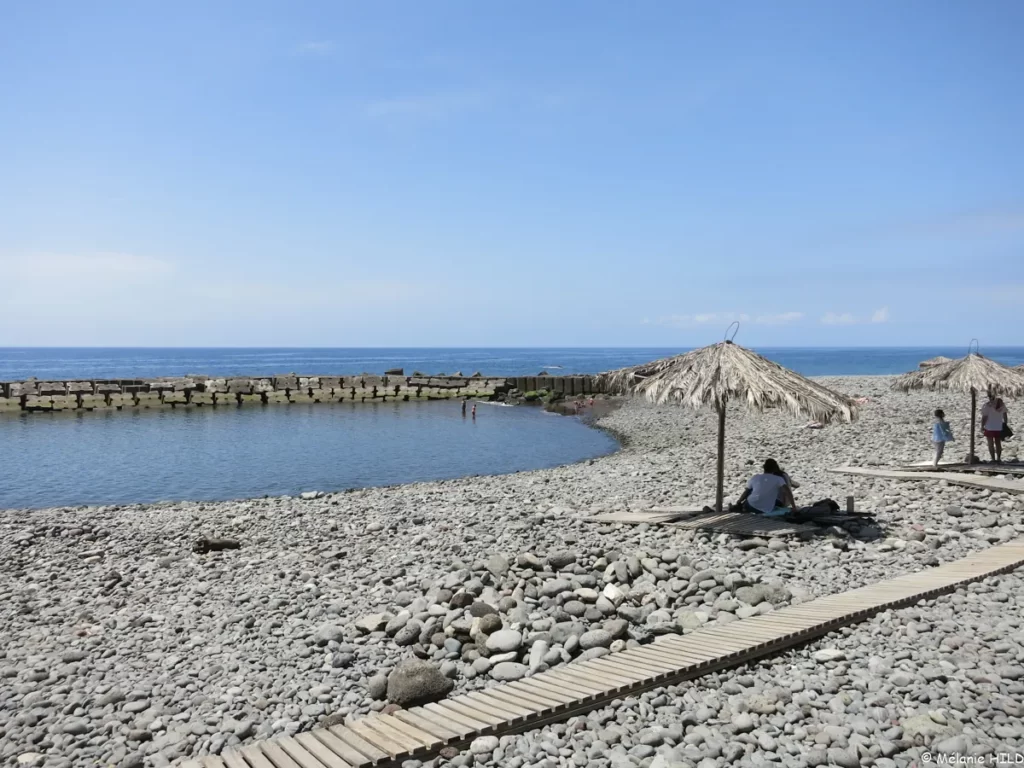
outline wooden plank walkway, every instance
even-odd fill
[[[975,473],[983,475],[1007,475],[1024,477],[1024,464],[1017,463],[1005,464],[979,463],[975,464],[959,463],[939,464],[939,471],[946,472],[969,473]],[[897,468],[901,471],[920,472],[935,471],[933,465],[929,463],[902,466]]]
[[[809,523],[794,523],[778,518],[770,518],[754,514],[730,512],[717,513],[700,510],[677,508],[655,508],[651,510],[613,512],[582,518],[585,522],[668,525],[689,530],[703,530],[749,536],[781,536],[822,530],[817,525]]]
[[[969,487],[1014,493],[1024,493],[1024,481],[1006,480],[1001,478],[972,475],[967,475],[955,472],[945,472],[889,469],[883,468],[851,467],[846,466],[830,469],[829,472],[872,477],[889,478],[901,480],[944,480],[952,484]]]
[[[670,523],[675,527],[690,530],[703,530],[745,536],[775,536],[792,535],[807,532],[818,532],[823,529],[813,523],[794,523],[781,518],[766,517],[761,515],[749,513],[726,512],[720,513],[708,512],[683,521]]]
[[[400,765],[403,760],[431,756],[446,746],[461,746],[481,735],[502,735],[531,729],[589,711],[617,698],[693,678],[775,653],[888,609],[909,605],[992,575],[1009,571],[1024,563],[1024,538],[975,553],[959,561],[750,618],[678,636],[662,636],[652,644],[557,668],[517,681],[388,715],[372,715],[350,723],[245,746],[238,751],[182,762],[182,768],[357,768]]]
[[[703,514],[703,510],[685,509],[680,507],[660,508],[656,507],[649,510],[635,511],[624,511],[605,513],[582,518],[586,522],[637,524],[645,523],[652,524],[663,524],[679,520],[691,518],[697,515]]]

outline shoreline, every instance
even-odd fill
[[[601,425],[593,412],[577,415],[553,412],[547,407],[528,404],[513,406],[500,403],[501,407],[521,410],[529,417],[540,416],[540,412],[553,417],[572,419],[577,424],[607,436],[612,443],[606,453],[573,459],[573,451],[569,445],[589,444],[580,435],[568,434],[564,453],[568,458],[558,458],[548,466],[521,469],[509,468],[503,471],[468,473],[455,476],[333,487],[325,482],[309,488],[296,489],[294,493],[258,494],[249,493],[219,498],[167,498],[154,501],[118,501],[36,506],[0,506],[0,514],[33,513],[64,510],[86,511],[101,508],[136,509],[182,505],[240,504],[251,501],[270,500],[281,502],[304,499],[304,495],[315,494],[317,498],[353,493],[358,490],[391,489],[418,484],[467,480],[479,477],[499,477],[561,468],[595,461],[620,452],[624,446],[614,431]],[[91,418],[106,419],[103,413],[94,414],[66,412],[49,418],[82,420]],[[621,401],[612,404],[602,412],[602,416],[620,408]],[[29,430],[38,417],[9,416],[5,418],[26,418]],[[358,414],[367,407],[359,405],[350,407]],[[143,412],[148,417],[158,418],[161,412]],[[287,418],[289,412],[274,412],[276,416]],[[0,414],[0,430],[6,415]],[[395,465],[394,470],[400,473],[401,465]],[[435,401],[435,407],[442,408],[441,403]],[[420,408],[430,408],[425,401]],[[485,410],[480,418],[488,419]],[[382,408],[382,403],[370,408]]]
[[[348,493],[361,490],[392,489],[425,483],[451,482],[482,477],[498,477],[551,470],[580,465],[586,465],[626,451],[635,443],[635,437],[629,429],[619,429],[609,422],[609,417],[623,407],[636,407],[636,403],[630,406],[630,397],[599,395],[596,404],[602,412],[598,416],[588,411],[581,414],[573,414],[557,409],[558,403],[552,406],[518,403],[513,407],[530,408],[542,408],[550,413],[575,418],[588,427],[609,434],[619,446],[610,453],[573,462],[555,464],[541,469],[521,470],[485,475],[464,475],[452,478],[354,487],[314,491],[322,496]],[[248,495],[218,499],[171,499],[154,502],[130,502],[92,503],[45,507],[0,507],[0,515],[15,512],[41,512],[66,509],[83,510],[103,507],[132,508],[181,504],[226,504],[265,499],[287,500],[301,498],[301,492],[293,495]],[[811,379],[837,381],[891,379],[891,375],[841,376],[816,376]],[[25,418],[28,414],[0,412],[0,427],[5,418]],[[51,415],[81,415],[104,412],[55,411]],[[700,412],[691,412],[698,417]]]
[[[653,632],[683,633],[943,563],[1024,533],[1024,497],[941,485],[830,474],[828,468],[847,463],[906,462],[927,457],[930,409],[944,406],[963,450],[967,405],[945,395],[895,395],[876,377],[821,377],[869,401],[857,423],[810,430],[781,413],[730,415],[726,441],[727,498],[734,498],[765,455],[774,455],[801,485],[798,502],[855,495],[858,508],[876,513],[884,535],[861,540],[830,531],[809,539],[751,540],[660,526],[589,523],[596,512],[643,509],[662,504],[702,506],[713,498],[715,423],[710,413],[627,401],[598,424],[629,442],[608,456],[549,469],[355,490],[306,499],[292,497],[0,512],[0,618],[8,630],[0,641],[0,725],[7,744],[0,758],[38,753],[37,765],[68,767],[92,763],[147,767],[314,727],[329,715],[348,720],[386,706],[388,679],[404,660],[423,659],[458,693],[481,689],[504,679],[648,641]],[[816,748],[833,758],[911,761],[932,740],[961,738],[990,751],[1024,749],[1019,676],[1009,667],[1024,655],[1019,633],[1024,577],[1008,573],[939,600],[886,614],[783,655],[616,703],[565,724],[505,738],[490,756],[458,756],[454,765],[650,765],[658,755],[695,764],[706,758],[724,766],[743,759],[812,765]],[[199,555],[190,548],[198,536],[236,538],[240,549]],[[814,663],[814,651],[839,647],[851,662]],[[929,670],[937,667],[958,686],[938,689]],[[929,710],[945,712],[945,725],[925,728]],[[960,628],[947,627],[952,609],[970,619]],[[971,634],[970,625],[985,626],[991,642]],[[841,695],[842,708],[816,707]]]

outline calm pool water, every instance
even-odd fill
[[[0,417],[0,509],[93,504],[120,504],[166,500],[216,500],[384,485],[543,468],[607,454],[618,448],[615,439],[572,418],[545,413],[540,409],[479,404],[477,420],[461,416],[458,402],[287,405],[250,408],[36,414]]]

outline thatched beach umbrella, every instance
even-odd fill
[[[629,367],[614,370],[598,374],[597,381],[604,391],[610,394],[632,394],[637,384],[646,379],[673,365],[679,365],[683,358],[693,354],[694,350],[689,352]]]
[[[725,421],[729,401],[744,403],[750,408],[760,411],[778,407],[795,414],[822,422],[837,420],[852,421],[857,415],[857,404],[850,398],[804,377],[728,340],[660,361],[602,374],[601,381],[612,391],[640,394],[656,404],[674,402],[696,409],[708,406],[714,407],[718,415],[716,511],[721,512],[723,505]]]
[[[919,363],[919,369],[925,369],[946,363],[953,362],[953,359],[942,355],[923,361]]]
[[[905,392],[928,389],[963,393],[971,395],[971,431],[969,461],[973,462],[976,457],[975,452],[977,393],[982,391],[1000,395],[1016,397],[1024,394],[1024,372],[1003,365],[983,356],[977,350],[977,340],[973,340],[966,357],[921,370],[910,372],[899,377],[892,384],[893,390]]]

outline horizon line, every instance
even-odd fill
[[[0,346],[0,350],[229,350],[412,350],[573,350],[584,349],[611,350],[696,349],[700,346],[686,345],[625,345],[531,346],[504,345],[482,346],[423,346],[419,345],[399,346],[267,346],[248,345],[228,346],[198,346],[82,345],[61,346],[57,345],[13,345]],[[842,350],[887,350],[952,349],[963,344],[952,344],[845,345],[772,345],[752,344],[751,348],[823,350],[831,349]],[[1024,345],[1004,344],[994,344],[983,349],[1024,349]]]

